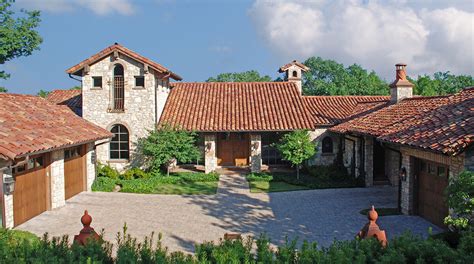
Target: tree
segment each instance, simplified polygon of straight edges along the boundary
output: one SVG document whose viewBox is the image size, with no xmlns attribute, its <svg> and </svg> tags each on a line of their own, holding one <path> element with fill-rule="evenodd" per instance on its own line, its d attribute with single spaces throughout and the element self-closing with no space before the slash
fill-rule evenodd
<svg viewBox="0 0 474 264">
<path fill-rule="evenodd" d="M 40 19 L 40 11 L 28 11 L 22 10 L 21 12 L 26 16 L 18 16 L 11 10 L 12 0 L 0 0 L 0 64 L 4 64 L 6 62 L 18 57 L 31 55 L 34 50 L 38 50 L 39 46 L 42 42 L 42 39 L 36 29 L 39 25 Z M 0 79 L 7 79 L 10 75 L 4 71 L 0 71 Z"/>
<path fill-rule="evenodd" d="M 315 144 L 310 141 L 309 135 L 307 130 L 298 130 L 286 134 L 281 138 L 279 143 L 276 146 L 285 161 L 286 160 L 293 164 L 292 165 L 296 166 L 297 175 L 297 179 L 299 179 L 299 171 L 300 167 L 303 162 L 311 157 L 316 153 L 316 149 Z"/>
<path fill-rule="evenodd" d="M 303 63 L 311 69 L 308 72 L 304 73 L 303 92 L 306 95 L 384 95 L 388 94 L 389 90 L 388 84 L 377 75 L 374 71 L 368 72 L 367 70 L 356 64 L 351 65 L 346 68 L 344 65 L 332 60 L 325 60 L 319 57 L 310 57 Z"/>
<path fill-rule="evenodd" d="M 455 76 L 448 71 L 446 72 L 438 72 L 434 73 L 432 77 L 429 75 L 418 76 L 417 80 L 411 79 L 410 80 L 414 85 L 414 93 L 419 95 L 428 96 L 434 96 L 439 95 L 452 94 L 458 92 L 463 88 L 471 86 L 474 86 L 474 80 L 473 76 L 465 75 L 461 75 Z"/>
<path fill-rule="evenodd" d="M 207 82 L 268 82 L 272 81 L 271 77 L 267 75 L 261 76 L 258 72 L 254 70 L 238 73 L 222 73 L 218 75 L 215 77 L 210 77 L 210 78 L 205 81 Z"/>
<path fill-rule="evenodd" d="M 51 91 L 46 91 L 42 89 L 40 89 L 40 90 L 37 94 L 37 96 L 44 98 L 46 98 L 50 92 Z"/>
<path fill-rule="evenodd" d="M 142 153 L 148 160 L 148 165 L 150 170 L 158 170 L 166 166 L 167 173 L 169 176 L 169 169 L 172 164 L 176 162 L 182 162 L 184 163 L 193 161 L 200 157 L 200 153 L 195 143 L 196 141 L 196 133 L 187 131 L 167 125 L 164 125 L 156 130 L 150 132 L 149 136 L 142 140 L 140 150 L 144 153 Z"/>
<path fill-rule="evenodd" d="M 7 92 L 9 91 L 5 88 L 3 87 L 0 87 L 0 92 L 6 93 Z"/>
<path fill-rule="evenodd" d="M 448 206 L 453 210 L 453 214 L 446 217 L 444 221 L 446 225 L 451 226 L 458 230 L 473 229 L 474 227 L 474 172 L 464 171 L 457 176 L 451 180 L 449 185 L 446 189 Z"/>
</svg>

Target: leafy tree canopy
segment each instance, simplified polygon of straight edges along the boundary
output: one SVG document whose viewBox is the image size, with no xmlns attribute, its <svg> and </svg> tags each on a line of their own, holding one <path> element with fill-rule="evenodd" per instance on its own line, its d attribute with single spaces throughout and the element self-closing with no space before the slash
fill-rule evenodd
<svg viewBox="0 0 474 264">
<path fill-rule="evenodd" d="M 218 75 L 215 77 L 210 77 L 210 78 L 205 81 L 207 82 L 267 82 L 272 81 L 271 77 L 267 75 L 261 76 L 258 72 L 254 70 L 238 73 L 222 73 Z"/>
<path fill-rule="evenodd" d="M 0 92 L 5 92 L 5 93 L 9 91 L 5 88 L 4 87 L 0 87 Z"/>
<path fill-rule="evenodd" d="M 310 57 L 303 63 L 311 69 L 304 74 L 303 91 L 305 95 L 387 95 L 389 91 L 388 84 L 377 75 L 374 71 L 368 72 L 367 70 L 356 64 L 346 67 L 344 65 L 332 60 L 325 60 L 319 57 Z"/>
<path fill-rule="evenodd" d="M 151 170 L 158 170 L 166 166 L 169 174 L 169 165 L 175 161 L 184 163 L 196 160 L 200 155 L 199 151 L 195 144 L 196 140 L 196 135 L 194 132 L 190 132 L 174 127 L 167 125 L 163 125 L 158 129 L 150 132 L 149 136 L 145 138 L 140 142 L 141 146 L 139 149 L 141 149 L 143 156 L 147 157 L 149 168 Z"/>
<path fill-rule="evenodd" d="M 296 166 L 297 172 L 297 177 L 299 180 L 299 168 L 302 163 L 306 160 L 312 157 L 316 152 L 315 144 L 311 142 L 309 136 L 308 131 L 304 130 L 298 130 L 286 134 L 281 138 L 279 143 L 276 146 L 285 161 L 286 160 L 293 164 L 292 165 Z"/>
<path fill-rule="evenodd" d="M 414 93 L 419 95 L 428 96 L 451 94 L 458 92 L 463 88 L 471 86 L 474 86 L 474 80 L 473 76 L 465 75 L 459 75 L 457 76 L 452 74 L 448 71 L 449 72 L 435 72 L 432 77 L 428 75 L 418 76 L 417 80 L 411 79 L 410 80 L 414 85 Z"/>
<path fill-rule="evenodd" d="M 42 39 L 36 29 L 39 25 L 40 21 L 40 11 L 28 11 L 22 10 L 23 16 L 18 16 L 11 10 L 11 6 L 14 1 L 10 0 L 0 0 L 0 64 L 4 64 L 6 62 L 18 57 L 31 55 L 34 50 L 38 50 L 39 46 L 42 42 Z M 10 75 L 4 71 L 0 71 L 0 79 L 7 79 Z"/>
<path fill-rule="evenodd" d="M 40 90 L 37 94 L 37 96 L 39 96 L 43 98 L 46 98 L 50 92 L 51 91 L 46 91 L 42 89 L 40 89 Z"/>
</svg>

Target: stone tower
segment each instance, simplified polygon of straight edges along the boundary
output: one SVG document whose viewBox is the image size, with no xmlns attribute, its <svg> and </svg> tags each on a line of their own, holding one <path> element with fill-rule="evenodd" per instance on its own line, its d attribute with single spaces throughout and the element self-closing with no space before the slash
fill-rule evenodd
<svg viewBox="0 0 474 264">
<path fill-rule="evenodd" d="M 397 103 L 401 100 L 405 98 L 409 98 L 413 96 L 413 87 L 414 85 L 407 79 L 406 72 L 406 67 L 407 65 L 403 63 L 399 63 L 395 65 L 396 67 L 396 77 L 395 81 L 390 84 L 391 103 Z"/>
<path fill-rule="evenodd" d="M 281 67 L 280 67 L 278 72 L 283 73 L 285 73 L 285 81 L 287 81 L 294 82 L 297 86 L 299 90 L 300 94 L 302 94 L 302 72 L 305 72 L 309 70 L 309 68 L 303 64 L 295 60 L 293 60 L 293 61 Z"/>
</svg>

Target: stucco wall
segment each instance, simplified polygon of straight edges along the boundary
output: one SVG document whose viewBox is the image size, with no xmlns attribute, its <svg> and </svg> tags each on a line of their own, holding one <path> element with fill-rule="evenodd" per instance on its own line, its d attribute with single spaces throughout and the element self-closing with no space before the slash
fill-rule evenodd
<svg viewBox="0 0 474 264">
<path fill-rule="evenodd" d="M 168 82 L 161 79 L 151 68 L 148 73 L 144 73 L 144 65 L 125 56 L 120 55 L 118 59 L 114 59 L 111 55 L 90 66 L 89 72 L 82 77 L 83 83 L 83 117 L 87 120 L 104 128 L 110 130 L 114 124 L 122 124 L 129 130 L 130 138 L 130 148 L 132 158 L 135 144 L 139 138 L 147 136 L 149 130 L 153 129 L 160 117 L 165 103 L 169 93 Z M 114 64 L 120 63 L 124 68 L 125 92 L 124 113 L 115 113 L 110 111 L 113 99 L 113 74 Z M 109 162 L 109 144 L 104 144 L 97 148 L 97 160 L 103 162 Z M 135 87 L 135 76 L 145 76 L 145 88 L 140 88 Z M 102 88 L 98 89 L 93 87 L 93 76 L 102 76 Z M 111 163 L 111 165 L 120 169 L 128 164 L 121 161 L 121 163 Z"/>
<path fill-rule="evenodd" d="M 337 134 L 329 132 L 326 128 L 322 128 L 318 129 L 313 130 L 315 131 L 310 131 L 309 134 L 311 140 L 316 146 L 317 151 L 315 155 L 307 161 L 308 166 L 319 165 L 329 165 L 333 164 L 336 160 L 337 154 L 339 150 L 340 138 Z M 322 153 L 322 140 L 327 136 L 331 137 L 333 141 L 333 153 Z"/>
</svg>

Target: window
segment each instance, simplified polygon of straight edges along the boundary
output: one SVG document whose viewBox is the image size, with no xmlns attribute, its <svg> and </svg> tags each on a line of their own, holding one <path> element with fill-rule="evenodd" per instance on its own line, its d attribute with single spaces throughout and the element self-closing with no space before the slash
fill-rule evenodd
<svg viewBox="0 0 474 264">
<path fill-rule="evenodd" d="M 112 127 L 111 131 L 114 136 L 113 137 L 110 143 L 110 159 L 129 159 L 129 133 L 126 127 L 122 125 L 116 125 Z"/>
<path fill-rule="evenodd" d="M 93 81 L 93 88 L 102 88 L 102 77 L 100 76 L 94 76 L 92 77 Z"/>
<path fill-rule="evenodd" d="M 436 165 L 432 164 L 433 163 L 428 163 L 428 173 L 432 175 L 436 175 Z"/>
<path fill-rule="evenodd" d="M 143 76 L 135 76 L 135 87 L 144 87 L 145 85 L 145 77 Z"/>
<path fill-rule="evenodd" d="M 114 68 L 113 99 L 113 109 L 116 110 L 123 111 L 124 109 L 124 69 L 122 65 L 118 64 L 116 64 Z"/>
<path fill-rule="evenodd" d="M 64 159 L 71 159 L 80 156 L 80 148 L 81 148 L 80 146 L 78 147 L 67 149 L 64 152 Z"/>
<path fill-rule="evenodd" d="M 298 75 L 297 71 L 293 71 L 292 74 L 293 77 L 298 77 Z"/>
<path fill-rule="evenodd" d="M 438 176 L 441 177 L 446 177 L 447 179 L 448 175 L 448 169 L 446 167 L 442 166 L 438 166 Z"/>
<path fill-rule="evenodd" d="M 44 160 L 43 156 L 36 156 L 38 157 L 33 157 L 29 159 L 27 163 L 17 167 L 13 168 L 13 173 L 14 175 L 28 171 L 39 168 L 42 168 L 44 165 Z"/>
<path fill-rule="evenodd" d="M 327 136 L 322 141 L 322 153 L 333 153 L 333 141 L 331 137 Z"/>
</svg>

